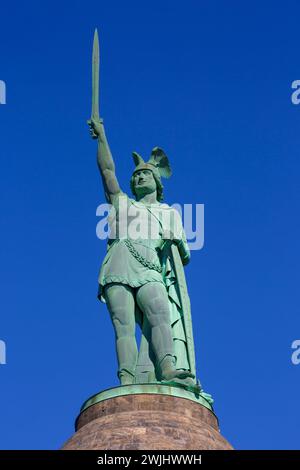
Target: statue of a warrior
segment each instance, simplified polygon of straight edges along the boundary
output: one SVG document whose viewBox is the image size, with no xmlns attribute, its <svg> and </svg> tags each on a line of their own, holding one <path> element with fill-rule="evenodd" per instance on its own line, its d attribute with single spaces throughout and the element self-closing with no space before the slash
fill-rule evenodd
<svg viewBox="0 0 300 470">
<path fill-rule="evenodd" d="M 99 78 L 97 74 L 99 64 L 98 39 L 96 33 L 94 42 L 93 65 L 93 111 L 89 124 L 92 137 L 98 140 L 97 160 L 107 201 L 112 205 L 109 216 L 110 232 L 106 255 L 99 274 L 99 299 L 107 305 L 115 331 L 118 366 L 118 375 L 121 385 L 139 383 L 174 383 L 200 390 L 196 383 L 194 350 L 189 299 L 186 286 L 183 266 L 190 261 L 190 253 L 178 211 L 163 202 L 163 192 L 162 177 L 168 178 L 172 175 L 169 161 L 163 150 L 157 147 L 153 149 L 148 163 L 134 151 L 133 156 L 135 166 L 130 182 L 133 198 L 123 192 L 116 177 L 115 166 L 106 137 L 103 122 L 99 116 L 98 105 Z M 140 325 L 142 332 L 141 344 L 138 351 L 135 333 L 136 323 Z"/>
</svg>

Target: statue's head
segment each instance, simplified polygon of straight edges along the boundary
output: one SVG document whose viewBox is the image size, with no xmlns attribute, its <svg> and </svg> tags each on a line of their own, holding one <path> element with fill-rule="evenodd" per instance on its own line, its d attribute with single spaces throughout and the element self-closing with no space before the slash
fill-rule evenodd
<svg viewBox="0 0 300 470">
<path fill-rule="evenodd" d="M 134 196 L 139 198 L 144 196 L 157 190 L 157 200 L 159 201 L 163 200 L 163 186 L 161 181 L 161 177 L 169 178 L 172 174 L 168 159 L 162 149 L 155 147 L 152 151 L 151 156 L 148 162 L 145 162 L 141 156 L 135 152 L 133 152 L 133 158 L 136 166 L 130 181 L 131 190 Z"/>
</svg>

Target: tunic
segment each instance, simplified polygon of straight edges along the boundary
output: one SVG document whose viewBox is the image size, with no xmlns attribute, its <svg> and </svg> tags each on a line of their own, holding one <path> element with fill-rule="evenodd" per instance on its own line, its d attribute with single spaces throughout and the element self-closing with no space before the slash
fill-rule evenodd
<svg viewBox="0 0 300 470">
<path fill-rule="evenodd" d="M 115 199 L 108 217 L 108 221 L 110 229 L 110 236 L 107 248 L 107 253 L 102 264 L 99 275 L 99 289 L 98 296 L 100 300 L 105 301 L 102 294 L 105 285 L 111 283 L 120 283 L 128 285 L 134 288 L 139 287 L 148 282 L 160 282 L 164 284 L 163 274 L 161 270 L 161 250 L 165 242 L 163 235 L 172 226 L 174 232 L 179 214 L 167 204 L 156 203 L 148 205 L 130 198 L 124 193 L 120 193 L 119 197 Z M 131 246 L 131 250 L 127 247 L 128 239 Z M 139 261 L 138 257 L 144 261 Z"/>
</svg>

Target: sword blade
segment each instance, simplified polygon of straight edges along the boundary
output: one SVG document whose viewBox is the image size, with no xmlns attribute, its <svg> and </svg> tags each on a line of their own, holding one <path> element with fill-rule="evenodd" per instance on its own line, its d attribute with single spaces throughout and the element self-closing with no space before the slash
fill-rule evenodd
<svg viewBox="0 0 300 470">
<path fill-rule="evenodd" d="M 99 41 L 97 29 L 95 29 L 93 44 L 92 65 L 92 116 L 91 114 L 92 119 L 99 120 L 99 66 L 100 62 Z"/>
</svg>

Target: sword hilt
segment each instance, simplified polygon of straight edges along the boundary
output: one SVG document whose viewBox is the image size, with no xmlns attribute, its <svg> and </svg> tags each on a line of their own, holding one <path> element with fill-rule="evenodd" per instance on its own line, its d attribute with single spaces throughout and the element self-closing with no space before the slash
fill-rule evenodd
<svg viewBox="0 0 300 470">
<path fill-rule="evenodd" d="M 91 117 L 91 119 L 87 121 L 88 126 L 89 124 L 90 132 L 92 139 L 97 139 L 101 131 L 99 133 L 95 132 L 95 125 L 99 124 L 100 126 L 103 125 L 103 121 L 104 122 L 102 118 L 95 118 Z"/>
</svg>

